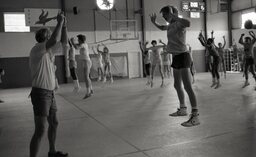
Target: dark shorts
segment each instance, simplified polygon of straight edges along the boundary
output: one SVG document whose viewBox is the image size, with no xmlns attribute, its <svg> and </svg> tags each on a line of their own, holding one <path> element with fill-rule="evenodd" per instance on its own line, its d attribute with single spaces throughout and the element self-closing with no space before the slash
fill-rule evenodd
<svg viewBox="0 0 256 157">
<path fill-rule="evenodd" d="M 213 56 L 213 65 L 219 65 L 220 61 L 221 63 L 221 58 L 218 56 Z"/>
<path fill-rule="evenodd" d="M 191 66 L 191 61 L 192 63 L 191 59 L 190 54 L 186 52 L 187 53 L 182 53 L 178 55 L 174 55 L 173 57 L 173 61 L 171 67 L 173 67 L 175 69 L 190 68 Z"/>
<path fill-rule="evenodd" d="M 253 57 L 247 57 L 249 58 L 245 58 L 245 66 L 253 65 L 254 64 L 254 60 Z"/>
<path fill-rule="evenodd" d="M 150 63 L 146 64 L 145 65 L 145 71 L 147 76 L 149 76 L 150 75 L 151 65 Z"/>
<path fill-rule="evenodd" d="M 56 101 L 55 102 L 54 92 L 49 90 L 38 88 L 32 87 L 31 96 L 31 100 L 33 107 L 34 115 L 37 116 L 49 116 L 55 114 L 56 114 L 57 110 Z"/>
<path fill-rule="evenodd" d="M 76 68 L 74 67 L 72 68 L 70 68 L 70 74 L 73 80 L 77 80 L 77 75 Z"/>
</svg>

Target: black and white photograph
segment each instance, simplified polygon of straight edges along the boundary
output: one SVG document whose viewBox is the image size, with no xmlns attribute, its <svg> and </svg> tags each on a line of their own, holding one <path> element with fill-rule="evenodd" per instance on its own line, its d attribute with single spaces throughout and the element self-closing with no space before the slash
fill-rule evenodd
<svg viewBox="0 0 256 157">
<path fill-rule="evenodd" d="M 256 18 L 256 0 L 0 0 L 0 157 L 256 157 Z"/>
</svg>

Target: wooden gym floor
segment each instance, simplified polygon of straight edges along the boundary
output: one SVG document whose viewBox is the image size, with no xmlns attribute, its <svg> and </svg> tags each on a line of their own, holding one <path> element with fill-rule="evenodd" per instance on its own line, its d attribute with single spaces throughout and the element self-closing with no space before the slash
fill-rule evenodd
<svg viewBox="0 0 256 157">
<path fill-rule="evenodd" d="M 173 79 L 167 79 L 165 88 L 160 88 L 160 78 L 156 78 L 154 88 L 145 87 L 145 79 L 129 79 L 116 80 L 113 84 L 93 82 L 95 94 L 91 97 L 85 100 L 82 99 L 85 93 L 84 89 L 78 94 L 72 93 L 72 84 L 68 84 L 62 85 L 56 95 L 58 107 L 58 116 L 60 121 L 57 140 L 57 149 L 69 152 L 70 157 L 214 157 L 218 156 L 222 157 L 252 157 L 256 156 L 256 133 L 255 124 L 256 102 L 256 91 L 253 90 L 255 83 L 250 75 L 251 85 L 245 88 L 241 88 L 244 81 L 242 74 L 228 74 L 227 79 L 221 78 L 222 86 L 218 89 L 210 88 L 211 80 L 210 73 L 198 73 L 196 76 L 196 83 L 193 85 L 197 96 L 200 114 L 201 125 L 195 127 L 187 128 L 182 127 L 180 124 L 189 118 L 187 117 L 180 117 L 176 118 L 170 117 L 167 115 L 177 110 L 178 101 L 176 93 L 173 87 Z M 0 104 L 0 157 L 28 157 L 29 143 L 34 130 L 32 107 L 28 97 L 30 89 L 28 88 L 0 90 L 0 98 L 6 102 Z M 48 150 L 48 144 L 46 135 L 42 142 L 39 154 L 40 157 L 46 157 Z M 188 98 L 186 95 L 186 101 L 190 111 Z"/>
</svg>

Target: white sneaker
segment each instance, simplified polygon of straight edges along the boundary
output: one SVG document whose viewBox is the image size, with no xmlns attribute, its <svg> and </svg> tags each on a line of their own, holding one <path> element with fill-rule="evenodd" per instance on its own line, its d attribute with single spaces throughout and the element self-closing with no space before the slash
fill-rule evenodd
<svg viewBox="0 0 256 157">
<path fill-rule="evenodd" d="M 90 94 L 86 94 L 83 98 L 84 99 L 86 99 L 92 96 L 91 93 Z"/>
<path fill-rule="evenodd" d="M 80 87 L 75 87 L 73 90 L 73 92 L 78 93 L 80 91 L 81 87 L 79 86 Z"/>
<path fill-rule="evenodd" d="M 190 127 L 195 126 L 200 124 L 198 116 L 200 115 L 197 113 L 192 113 L 190 116 L 189 120 L 185 122 L 184 121 L 181 125 L 185 127 Z"/>
<path fill-rule="evenodd" d="M 212 85 L 209 87 L 214 87 L 216 84 L 216 82 L 212 82 Z"/>
<path fill-rule="evenodd" d="M 221 85 L 220 83 L 219 83 L 218 82 L 215 88 L 216 89 L 222 86 Z"/>
<path fill-rule="evenodd" d="M 178 108 L 177 111 L 171 114 L 168 115 L 174 117 L 183 116 L 187 116 L 187 107 L 181 107 L 183 108 Z"/>
<path fill-rule="evenodd" d="M 106 81 L 106 77 L 103 78 L 103 83 L 107 82 Z"/>
<path fill-rule="evenodd" d="M 110 83 L 113 83 L 113 78 L 111 78 L 110 81 Z"/>
</svg>

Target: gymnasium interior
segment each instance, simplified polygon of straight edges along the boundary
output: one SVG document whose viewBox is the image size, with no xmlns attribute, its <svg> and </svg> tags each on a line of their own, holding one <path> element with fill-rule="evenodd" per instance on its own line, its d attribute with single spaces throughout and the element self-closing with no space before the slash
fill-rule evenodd
<svg viewBox="0 0 256 157">
<path fill-rule="evenodd" d="M 86 35 L 86 42 L 89 46 L 92 65 L 90 76 L 93 88 L 93 95 L 86 99 L 82 99 L 86 91 L 82 63 L 79 58 L 79 54 L 76 55 L 77 67 L 77 74 L 82 89 L 78 92 L 73 92 L 73 82 L 71 77 L 67 77 L 65 55 L 60 48 L 55 56 L 56 74 L 60 88 L 54 93 L 58 109 L 57 115 L 59 122 L 56 143 L 57 149 L 68 153 L 70 157 L 217 157 L 256 157 L 256 127 L 256 99 L 255 82 L 251 74 L 249 74 L 250 85 L 244 88 L 243 85 L 245 80 L 241 65 L 243 47 L 239 42 L 240 35 L 250 36 L 249 31 L 256 33 L 255 29 L 245 29 L 245 20 L 250 20 L 256 25 L 256 0 L 42 0 L 0 0 L 0 67 L 4 72 L 1 77 L 0 88 L 0 157 L 29 157 L 29 144 L 35 128 L 33 109 L 30 96 L 32 79 L 29 64 L 30 49 L 36 44 L 35 33 L 40 27 L 48 27 L 52 30 L 56 24 L 56 19 L 44 25 L 37 25 L 35 21 L 43 11 L 49 13 L 48 17 L 56 16 L 58 12 L 63 11 L 67 21 L 68 37 L 75 37 L 79 34 Z M 151 23 L 150 14 L 156 13 L 158 23 L 167 24 L 160 12 L 161 8 L 168 5 L 175 6 L 179 12 L 179 17 L 190 21 L 190 26 L 186 30 L 186 43 L 192 47 L 193 62 L 195 67 L 195 83 L 191 84 L 196 95 L 199 113 L 200 125 L 189 127 L 179 125 L 188 119 L 188 116 L 180 117 L 170 117 L 169 114 L 175 112 L 179 106 L 179 100 L 175 91 L 173 75 L 165 79 L 164 87 L 160 87 L 161 79 L 158 68 L 155 73 L 154 87 L 146 86 L 145 69 L 139 42 L 149 42 L 153 40 L 167 42 L 167 32 L 160 30 Z M 215 43 L 223 42 L 223 35 L 226 41 L 224 58 L 225 62 L 226 74 L 220 69 L 221 88 L 211 88 L 212 78 L 207 66 L 206 48 L 197 40 L 200 32 L 206 37 L 210 37 L 213 30 Z M 97 58 L 90 47 L 105 43 L 109 50 L 111 62 L 111 71 L 114 79 L 114 83 L 97 81 L 98 73 L 95 64 Z M 47 135 L 45 133 L 39 149 L 38 157 L 46 157 L 49 150 Z M 189 97 L 185 93 L 185 102 L 189 111 L 191 110 Z M 239 54 L 234 52 L 234 44 L 238 46 Z M 255 47 L 252 53 L 256 55 Z"/>
</svg>

